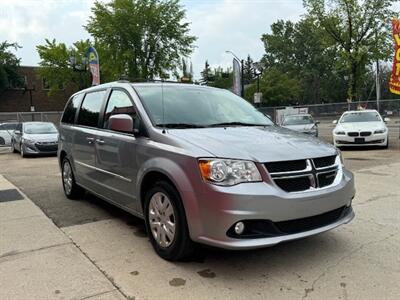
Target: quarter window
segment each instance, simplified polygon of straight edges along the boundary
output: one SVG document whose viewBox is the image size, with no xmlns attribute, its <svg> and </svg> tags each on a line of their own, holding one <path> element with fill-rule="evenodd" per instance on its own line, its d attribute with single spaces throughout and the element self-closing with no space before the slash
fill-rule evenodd
<svg viewBox="0 0 400 300">
<path fill-rule="evenodd" d="M 80 97 L 81 99 L 80 95 L 76 95 L 69 101 L 66 107 L 61 121 L 62 123 L 73 124 L 75 120 L 76 111 L 78 110 L 79 103 Z"/>
<path fill-rule="evenodd" d="M 93 92 L 86 94 L 81 107 L 78 118 L 78 124 L 91 127 L 98 127 L 100 113 L 104 96 L 106 91 L 96 91 L 98 92 Z"/>
<path fill-rule="evenodd" d="M 132 117 L 134 121 L 137 117 L 137 113 L 135 108 L 129 96 L 124 92 L 120 90 L 113 90 L 108 101 L 104 117 L 104 121 L 103 128 L 108 129 L 109 123 L 109 119 L 112 115 L 121 114 L 126 114 Z"/>
</svg>

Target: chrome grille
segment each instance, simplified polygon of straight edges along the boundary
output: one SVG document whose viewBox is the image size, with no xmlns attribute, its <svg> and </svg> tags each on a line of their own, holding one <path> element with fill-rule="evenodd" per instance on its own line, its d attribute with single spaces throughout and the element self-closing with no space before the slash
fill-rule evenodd
<svg viewBox="0 0 400 300">
<path fill-rule="evenodd" d="M 358 137 L 359 135 L 359 133 L 357 132 L 348 132 L 348 136 L 354 137 Z"/>
<path fill-rule="evenodd" d="M 340 166 L 340 158 L 336 155 L 332 156 L 328 156 L 310 159 L 287 161 L 265 163 L 265 166 L 274 182 L 278 187 L 287 192 L 298 192 L 323 188 L 332 185 L 337 177 Z M 302 165 L 302 169 L 298 167 Z"/>
<path fill-rule="evenodd" d="M 368 131 L 362 131 L 364 132 L 360 132 L 360 136 L 370 136 L 372 133 Z"/>
</svg>

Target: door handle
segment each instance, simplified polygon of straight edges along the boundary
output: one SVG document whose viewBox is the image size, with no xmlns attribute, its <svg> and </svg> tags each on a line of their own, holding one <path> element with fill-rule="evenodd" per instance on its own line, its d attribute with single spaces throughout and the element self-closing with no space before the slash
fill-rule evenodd
<svg viewBox="0 0 400 300">
<path fill-rule="evenodd" d="M 94 142 L 94 138 L 90 137 L 86 137 L 86 139 L 90 145 L 91 144 Z"/>
<path fill-rule="evenodd" d="M 101 145 L 105 144 L 104 140 L 100 139 L 96 139 L 96 143 Z"/>
</svg>

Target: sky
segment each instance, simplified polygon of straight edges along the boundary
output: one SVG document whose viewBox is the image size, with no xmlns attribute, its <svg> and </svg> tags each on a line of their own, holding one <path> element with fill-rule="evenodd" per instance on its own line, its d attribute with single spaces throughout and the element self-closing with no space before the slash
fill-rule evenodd
<svg viewBox="0 0 400 300">
<path fill-rule="evenodd" d="M 225 52 L 227 50 L 233 51 L 239 58 L 246 58 L 248 54 L 255 60 L 260 59 L 264 52 L 263 44 L 260 39 L 262 34 L 270 32 L 270 25 L 278 19 L 297 21 L 305 11 L 302 5 L 303 0 L 180 0 L 186 12 L 187 21 L 191 23 L 191 34 L 197 37 L 196 48 L 191 57 L 196 79 L 204 66 L 206 59 L 212 67 L 221 66 L 226 67 L 232 65 L 232 55 Z M 0 0 L 0 41 L 17 42 L 22 48 L 17 50 L 17 56 L 21 58 L 21 65 L 35 66 L 39 63 L 39 57 L 36 51 L 36 45 L 45 43 L 45 38 L 53 39 L 70 45 L 77 40 L 91 38 L 83 27 L 91 14 L 90 8 L 95 0 Z"/>
<path fill-rule="evenodd" d="M 191 23 L 191 34 L 197 37 L 196 48 L 191 57 L 196 78 L 204 66 L 206 59 L 212 67 L 221 66 L 226 67 L 232 65 L 232 55 L 224 52 L 231 49 L 239 58 L 245 58 L 249 53 L 255 61 L 262 57 L 264 50 L 263 45 L 260 39 L 262 34 L 270 31 L 270 25 L 278 19 L 298 20 L 304 12 L 302 5 L 302 0 L 182 0 L 181 3 L 186 11 L 187 21 Z M 21 58 L 21 65 L 36 66 L 40 60 L 36 50 L 36 45 L 45 43 L 45 38 L 52 39 L 71 45 L 74 41 L 91 37 L 82 26 L 86 23 L 91 13 L 90 9 L 93 4 L 94 0 L 0 0 L 0 41 L 17 42 L 22 48 L 15 53 Z"/>
</svg>

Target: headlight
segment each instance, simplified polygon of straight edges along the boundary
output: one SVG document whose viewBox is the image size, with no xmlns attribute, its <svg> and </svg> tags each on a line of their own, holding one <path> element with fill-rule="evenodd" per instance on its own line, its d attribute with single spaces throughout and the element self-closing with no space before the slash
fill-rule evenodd
<svg viewBox="0 0 400 300">
<path fill-rule="evenodd" d="M 334 133 L 337 135 L 344 135 L 347 134 L 343 131 L 335 131 Z"/>
<path fill-rule="evenodd" d="M 382 128 L 384 129 L 379 129 L 374 131 L 374 134 L 381 134 L 386 132 L 386 128 Z"/>
<path fill-rule="evenodd" d="M 199 159 L 199 165 L 202 177 L 206 181 L 218 185 L 229 186 L 245 182 L 257 182 L 262 181 L 261 176 L 254 162 L 241 160 L 217 159 Z"/>
<path fill-rule="evenodd" d="M 30 144 L 34 144 L 36 142 L 34 141 L 29 139 L 23 138 L 22 141 L 24 143 Z"/>
</svg>

